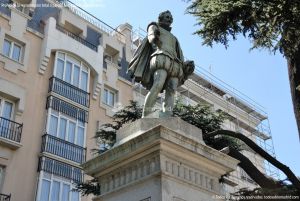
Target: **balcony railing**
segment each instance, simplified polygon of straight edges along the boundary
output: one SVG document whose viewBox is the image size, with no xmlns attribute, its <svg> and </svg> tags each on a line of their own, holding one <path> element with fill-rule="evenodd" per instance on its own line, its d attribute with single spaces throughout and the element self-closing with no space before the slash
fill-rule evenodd
<svg viewBox="0 0 300 201">
<path fill-rule="evenodd" d="M 65 7 L 67 7 L 69 11 L 70 11 L 79 17 L 84 19 L 98 28 L 107 34 L 111 36 L 117 36 L 118 40 L 122 41 L 123 43 L 125 40 L 125 36 L 120 32 L 116 29 L 112 27 L 98 18 L 93 15 L 77 5 L 69 0 L 59 0 L 60 3 Z"/>
<path fill-rule="evenodd" d="M 23 124 L 20 124 L 16 122 L 10 120 L 3 117 L 0 117 L 0 137 L 2 137 L 16 142 L 20 143 L 22 131 Z"/>
<path fill-rule="evenodd" d="M 44 28 L 46 26 L 42 23 L 40 22 L 42 21 L 38 21 L 31 19 L 32 20 L 28 20 L 27 26 L 32 29 L 37 31 L 42 34 L 44 34 Z"/>
<path fill-rule="evenodd" d="M 95 45 L 89 42 L 85 39 L 67 30 L 63 27 L 59 25 L 56 25 L 56 29 L 70 37 L 84 45 L 89 48 L 97 52 L 98 51 L 98 47 Z"/>
<path fill-rule="evenodd" d="M 0 192 L 0 201 L 10 201 L 11 197 L 11 195 L 1 194 Z"/>
<path fill-rule="evenodd" d="M 49 96 L 47 99 L 46 109 L 51 108 L 55 110 L 63 113 L 67 115 L 77 119 L 83 122 L 88 122 L 88 111 L 82 109 L 75 106 L 60 99 L 53 96 Z"/>
<path fill-rule="evenodd" d="M 64 140 L 54 136 L 47 134 L 46 134 L 42 136 L 42 152 L 45 152 L 53 154 L 58 156 L 81 164 L 81 163 L 85 162 L 86 156 L 86 148 L 80 146 Z"/>
<path fill-rule="evenodd" d="M 39 171 L 44 171 L 49 173 L 52 174 L 66 178 L 67 178 L 78 183 L 83 181 L 83 172 L 82 170 L 78 168 L 62 162 L 52 159 L 45 157 L 41 157 L 39 160 L 38 172 Z"/>
<path fill-rule="evenodd" d="M 1 13 L 9 17 L 11 17 L 11 11 L 9 7 L 12 6 L 12 1 L 10 0 L 1 0 L 0 10 L 0 14 Z"/>
<path fill-rule="evenodd" d="M 89 107 L 89 93 L 83 90 L 60 79 L 55 77 L 51 77 L 49 81 L 49 92 L 53 91 L 54 92 L 75 102 L 84 106 Z"/>
</svg>

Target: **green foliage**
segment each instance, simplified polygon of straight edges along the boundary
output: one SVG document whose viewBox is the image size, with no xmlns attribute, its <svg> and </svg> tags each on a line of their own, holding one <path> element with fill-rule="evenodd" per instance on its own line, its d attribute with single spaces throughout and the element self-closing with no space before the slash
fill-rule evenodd
<svg viewBox="0 0 300 201">
<path fill-rule="evenodd" d="M 76 187 L 76 191 L 78 191 L 83 195 L 87 195 L 91 194 L 96 195 L 96 196 L 101 194 L 100 188 L 100 184 L 98 183 L 96 179 L 92 179 L 92 180 L 80 183 L 77 183 L 75 189 Z"/>
<path fill-rule="evenodd" d="M 220 111 L 213 111 L 209 105 L 205 104 L 198 104 L 194 106 L 190 105 L 185 105 L 180 102 L 176 102 L 175 106 L 173 111 L 174 115 L 179 117 L 183 120 L 201 129 L 203 134 L 203 138 L 205 142 L 208 146 L 212 147 L 218 150 L 228 147 L 233 148 L 238 150 L 240 148 L 241 142 L 237 139 L 227 136 L 221 136 L 217 138 L 211 137 L 207 139 L 206 134 L 210 133 L 217 130 L 220 130 L 222 124 L 227 117 L 227 113 Z"/>
<path fill-rule="evenodd" d="M 226 118 L 226 114 L 220 111 L 214 112 L 209 105 L 199 104 L 193 106 L 189 105 L 185 105 L 177 101 L 173 111 L 174 115 L 179 117 L 185 121 L 201 129 L 202 129 L 203 135 L 221 129 L 221 125 Z M 113 117 L 113 123 L 103 124 L 100 129 L 95 136 L 101 144 L 106 145 L 100 150 L 96 150 L 101 153 L 112 147 L 116 140 L 116 131 L 120 129 L 123 124 L 131 122 L 141 118 L 142 114 L 142 107 L 138 105 L 136 101 L 131 101 L 129 106 L 127 106 L 123 109 L 115 113 Z M 233 144 L 232 147 L 237 145 L 230 137 L 221 137 L 223 140 L 218 141 L 223 144 L 225 143 Z M 219 144 L 214 148 L 225 147 L 223 145 Z M 215 139 L 210 139 L 209 144 L 212 145 L 214 140 Z"/>
<path fill-rule="evenodd" d="M 122 109 L 114 114 L 112 118 L 113 118 L 113 123 L 109 123 L 101 125 L 100 129 L 96 132 L 95 138 L 97 138 L 100 143 L 104 145 L 101 150 L 96 150 L 100 153 L 107 150 L 108 149 L 115 143 L 116 139 L 116 131 L 120 129 L 121 128 L 123 124 L 132 122 L 136 120 L 141 118 L 142 114 L 142 107 L 138 105 L 138 103 L 134 101 L 130 101 L 130 105 Z"/>
<path fill-rule="evenodd" d="M 185 105 L 179 102 L 176 102 L 175 106 L 173 111 L 174 115 L 179 117 L 183 120 L 201 129 L 202 129 L 203 135 L 221 129 L 221 125 L 225 119 L 226 118 L 226 114 L 222 111 L 218 111 L 214 112 L 209 105 L 205 104 L 198 104 L 194 106 L 189 105 Z"/>
<path fill-rule="evenodd" d="M 136 101 L 132 101 L 131 99 L 130 103 L 131 104 L 127 106 L 123 109 L 117 112 L 113 117 L 115 123 L 117 124 L 118 128 L 119 129 L 123 124 L 135 121 L 136 120 L 141 118 L 142 116 L 142 108 Z"/>
<path fill-rule="evenodd" d="M 243 34 L 244 37 L 248 37 L 253 43 L 253 48 L 266 48 L 274 51 L 279 50 L 288 58 L 293 59 L 299 49 L 300 43 L 300 0 L 215 0 L 192 0 L 190 5 L 187 9 L 187 13 L 194 15 L 197 20 L 197 25 L 201 26 L 195 33 L 203 38 L 203 44 L 210 46 L 212 46 L 214 42 L 223 44 L 228 48 L 228 43 L 231 38 L 235 40 L 239 34 Z"/>
</svg>

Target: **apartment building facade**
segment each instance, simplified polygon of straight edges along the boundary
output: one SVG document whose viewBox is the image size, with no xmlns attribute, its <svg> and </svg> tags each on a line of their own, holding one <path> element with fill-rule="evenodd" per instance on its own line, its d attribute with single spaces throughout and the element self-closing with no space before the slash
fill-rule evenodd
<svg viewBox="0 0 300 201">
<path fill-rule="evenodd" d="M 92 23 L 76 14 L 67 7 L 54 7 L 59 2 L 39 0 L 26 2 L 32 4 L 49 4 L 53 7 L 26 7 L 14 6 L 14 2 L 2 0 L 0 20 L 1 24 L 0 37 L 1 52 L 0 57 L 0 99 L 1 103 L 0 166 L 1 173 L 0 186 L 3 200 L 11 195 L 11 200 L 65 200 L 86 200 L 80 197 L 79 193 L 71 190 L 76 182 L 83 180 L 83 172 L 79 165 L 91 157 L 91 150 L 98 147 L 93 138 L 98 125 L 109 121 L 118 102 L 127 105 L 132 98 L 131 82 L 125 75 L 127 64 L 131 56 L 131 50 L 125 46 L 129 41 L 130 25 L 126 24 L 120 27 L 118 31 L 99 21 Z M 97 23 L 101 23 L 104 28 L 100 29 Z"/>
<path fill-rule="evenodd" d="M 93 137 L 100 124 L 110 122 L 113 114 L 122 106 L 128 105 L 130 100 L 136 100 L 142 102 L 145 92 L 142 87 L 132 82 L 126 73 L 129 62 L 136 47 L 132 38 L 132 26 L 126 23 L 115 29 L 68 1 L 40 0 L 1 0 L 0 15 L 0 163 L 0 199 L 16 201 L 50 201 L 54 200 L 65 201 L 91 200 L 87 197 L 81 197 L 78 192 L 72 191 L 75 182 L 83 181 L 85 177 L 80 164 L 93 157 L 92 150 L 99 146 Z M 195 74 L 178 91 L 178 96 L 182 96 L 188 103 L 195 104 L 199 101 L 203 101 L 230 114 L 233 118 L 224 125 L 234 130 L 237 126 L 254 139 L 259 135 L 265 137 L 255 129 L 266 117 L 254 111 L 249 112 L 251 108 L 233 97 L 228 97 L 225 92 L 215 86 L 210 89 L 205 78 Z M 48 6 L 20 6 L 15 3 L 35 5 L 50 5 Z M 240 170 L 237 177 L 230 180 L 240 180 Z M 264 163 L 262 159 L 257 158 L 260 164 Z M 250 180 L 244 180 L 246 187 Z"/>
</svg>

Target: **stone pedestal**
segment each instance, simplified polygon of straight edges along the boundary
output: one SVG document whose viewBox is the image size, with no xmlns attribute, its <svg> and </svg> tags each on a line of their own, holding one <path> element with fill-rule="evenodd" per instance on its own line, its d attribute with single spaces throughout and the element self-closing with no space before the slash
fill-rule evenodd
<svg viewBox="0 0 300 201">
<path fill-rule="evenodd" d="M 216 200 L 216 195 L 222 195 L 219 180 L 221 176 L 236 169 L 238 161 L 224 154 L 205 145 L 202 139 L 202 134 L 201 130 L 185 122 L 178 118 L 154 119 L 148 118 L 139 120 L 123 127 L 117 134 L 117 143 L 112 149 L 83 164 L 84 169 L 86 173 L 98 179 L 101 185 L 101 195 L 93 199 L 96 201 L 203 201 Z"/>
</svg>

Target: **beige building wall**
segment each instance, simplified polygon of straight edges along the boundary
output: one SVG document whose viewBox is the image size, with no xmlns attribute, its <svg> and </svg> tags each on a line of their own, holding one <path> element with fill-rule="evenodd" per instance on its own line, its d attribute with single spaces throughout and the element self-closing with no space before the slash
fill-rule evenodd
<svg viewBox="0 0 300 201">
<path fill-rule="evenodd" d="M 12 12 L 11 20 L 0 16 L 1 32 L 0 79 L 1 83 L 0 90 L 0 97 L 6 97 L 14 103 L 13 120 L 23 124 L 21 142 L 12 147 L 8 146 L 9 143 L 14 144 L 14 142 L 9 141 L 7 144 L 1 143 L 0 148 L 0 164 L 5 167 L 5 173 L 3 186 L 1 190 L 1 193 L 12 194 L 12 200 L 32 200 L 35 196 L 35 190 L 37 175 L 38 155 L 40 151 L 41 137 L 44 126 L 45 118 L 45 104 L 48 87 L 48 81 L 38 73 L 38 66 L 40 55 L 40 50 L 42 39 L 38 36 L 26 30 L 26 26 L 22 24 L 19 18 L 24 18 L 17 12 Z M 3 36 L 11 36 L 18 40 L 24 41 L 25 45 L 25 50 L 27 57 L 23 58 L 23 61 L 17 62 L 8 58 L 3 55 Z"/>
<path fill-rule="evenodd" d="M 1 28 L 0 33 L 0 98 L 9 100 L 14 103 L 14 110 L 11 120 L 23 124 L 21 140 L 20 143 L 0 137 L 0 168 L 4 167 L 4 175 L 3 184 L 0 183 L 0 193 L 11 195 L 11 200 L 31 201 L 36 199 L 36 195 L 38 192 L 38 185 L 41 174 L 37 171 L 38 167 L 39 157 L 46 155 L 41 152 L 42 137 L 46 131 L 46 126 L 49 122 L 48 115 L 49 109 L 46 110 L 47 96 L 52 95 L 56 96 L 52 92 L 48 93 L 49 79 L 53 76 L 55 63 L 55 57 L 57 50 L 71 55 L 84 62 L 89 66 L 89 82 L 90 104 L 89 108 L 77 106 L 86 109 L 89 113 L 85 134 L 86 160 L 90 159 L 92 156 L 91 150 L 99 146 L 93 137 L 98 128 L 99 124 L 111 121 L 111 117 L 116 110 L 114 108 L 103 103 L 103 91 L 105 87 L 115 90 L 116 94 L 115 106 L 128 105 L 132 97 L 131 83 L 118 75 L 119 67 L 111 66 L 103 72 L 103 57 L 104 51 L 116 51 L 120 57 L 125 43 L 124 39 L 122 43 L 118 38 L 108 35 L 104 35 L 104 43 L 98 46 L 97 52 L 91 50 L 66 34 L 59 32 L 56 28 L 57 23 L 64 25 L 76 22 L 79 18 L 67 10 L 62 11 L 58 22 L 52 17 L 45 20 L 45 33 L 41 34 L 27 27 L 27 22 L 31 18 L 16 10 L 11 10 L 11 17 L 1 14 L 0 19 Z M 4 55 L 3 51 L 4 39 L 8 37 L 21 44 L 22 48 L 21 58 L 19 62 L 13 60 Z M 74 23 L 83 30 L 86 30 L 87 26 L 93 26 L 81 18 L 81 23 Z M 62 162 L 73 165 L 75 164 L 69 161 L 51 154 L 47 156 Z M 80 36 L 84 37 L 87 33 L 83 32 Z M 63 99 L 68 102 L 74 104 L 71 100 Z M 85 197 L 80 200 L 90 200 Z M 125 55 L 130 55 L 130 52 Z"/>
</svg>

